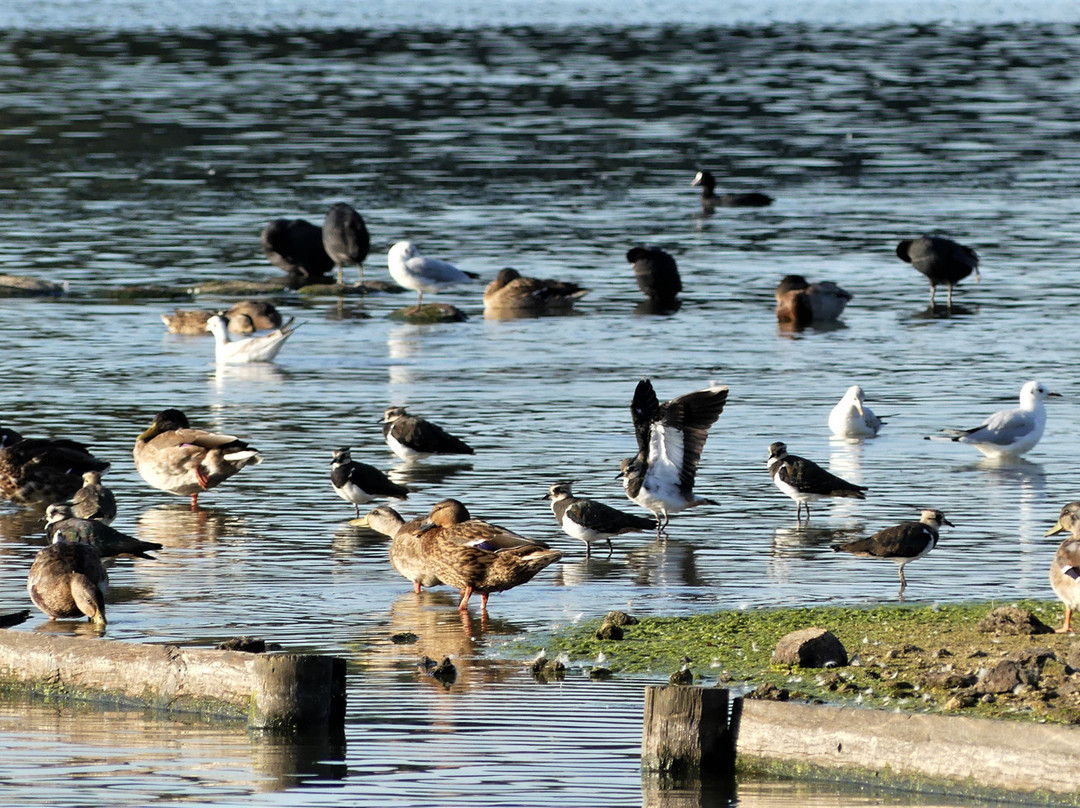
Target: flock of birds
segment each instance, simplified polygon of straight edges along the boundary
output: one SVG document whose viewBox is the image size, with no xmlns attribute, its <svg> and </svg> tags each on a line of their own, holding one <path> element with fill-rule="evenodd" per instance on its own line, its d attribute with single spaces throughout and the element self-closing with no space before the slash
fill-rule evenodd
<svg viewBox="0 0 1080 808">
<path fill-rule="evenodd" d="M 102 560 L 122 555 L 146 558 L 161 545 L 139 541 L 108 526 L 116 512 L 114 496 L 100 482 L 108 465 L 75 440 L 27 439 L 9 429 L 0 429 L 0 496 L 17 503 L 45 508 L 51 544 L 37 554 L 27 580 L 31 599 L 50 619 L 80 617 L 104 624 L 107 571 Z M 419 590 L 444 583 L 459 590 L 461 611 L 477 593 L 485 612 L 490 594 L 522 585 L 563 556 L 559 550 L 472 516 L 462 503 L 451 498 L 436 503 L 428 514 L 408 521 L 388 505 L 377 506 L 361 519 L 359 507 L 384 497 L 404 499 L 410 492 L 375 467 L 353 460 L 347 446 L 333 452 L 330 481 L 336 493 L 354 507 L 357 521 L 390 537 L 390 564 Z M 634 390 L 630 413 L 639 452 L 621 462 L 619 475 L 628 499 L 652 515 L 640 516 L 574 494 L 571 481 L 552 484 L 545 496 L 562 531 L 586 544 L 586 555 L 601 541 L 611 554 L 613 536 L 652 529 L 663 540 L 672 514 L 716 503 L 694 493 L 694 481 L 709 431 L 728 402 L 728 387 L 715 384 L 661 403 L 647 377 Z M 152 488 L 189 497 L 194 510 L 199 495 L 263 458 L 242 439 L 193 428 L 180 410 L 166 409 L 135 440 L 133 455 L 137 471 Z M 301 284 L 333 282 L 325 275 L 336 268 L 338 285 L 343 283 L 343 266 L 357 265 L 361 285 L 371 239 L 361 215 L 345 203 L 332 205 L 321 228 L 302 219 L 273 221 L 260 235 L 266 256 Z M 162 317 L 171 332 L 214 334 L 217 363 L 271 362 L 296 327 L 265 302 L 245 301 L 222 313 L 180 311 Z M 1035 380 L 1023 385 L 1018 408 L 995 413 L 975 427 L 932 437 L 968 444 L 990 457 L 1017 457 L 1035 446 L 1044 432 L 1046 398 L 1057 395 Z M 790 453 L 782 441 L 768 447 L 767 470 L 778 489 L 796 502 L 796 517 L 810 519 L 810 502 L 835 497 L 865 498 L 866 487 L 845 481 L 808 459 Z M 940 510 L 924 508 L 919 518 L 833 548 L 859 556 L 886 558 L 898 564 L 901 597 L 906 585 L 904 567 L 935 548 L 942 525 L 951 525 Z M 484 308 L 535 313 L 567 308 L 590 291 L 571 282 L 528 278 L 506 268 L 485 289 Z M 947 285 L 949 307 L 954 285 L 979 269 L 976 251 L 938 235 L 899 242 L 895 253 L 928 278 L 932 307 L 937 285 Z M 381 428 L 388 447 L 408 464 L 439 454 L 473 454 L 469 444 L 399 406 L 384 411 Z M 837 319 L 852 296 L 835 283 L 788 275 L 775 288 L 777 321 L 801 326 Z M 392 279 L 417 293 L 416 310 L 422 306 L 423 294 L 477 279 L 446 262 L 422 256 L 410 241 L 396 242 L 386 260 Z M 1055 558 L 1050 577 L 1054 589 L 1067 606 L 1062 632 L 1071 630 L 1071 610 L 1080 607 L 1080 501 L 1065 506 L 1052 532 L 1069 531 Z M 638 246 L 626 253 L 640 289 L 656 310 L 675 310 L 682 287 L 675 259 L 659 248 Z M 856 440 L 876 436 L 884 423 L 866 405 L 863 390 L 855 384 L 832 410 L 827 423 L 835 435 Z M 694 177 L 706 213 L 719 206 L 767 206 L 773 199 L 763 194 L 716 194 L 714 176 L 703 170 Z M 262 336 L 232 337 L 270 329 Z"/>
</svg>

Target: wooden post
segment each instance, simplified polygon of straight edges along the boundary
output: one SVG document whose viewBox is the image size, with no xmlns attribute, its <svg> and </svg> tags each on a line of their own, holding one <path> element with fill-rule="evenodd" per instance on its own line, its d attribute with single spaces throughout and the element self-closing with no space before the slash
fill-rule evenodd
<svg viewBox="0 0 1080 808">
<path fill-rule="evenodd" d="M 735 753 L 735 732 L 729 723 L 729 694 L 727 689 L 679 686 L 650 686 L 646 688 L 642 748 L 642 765 L 645 770 L 658 772 L 676 779 L 729 777 L 734 773 Z"/>
<path fill-rule="evenodd" d="M 282 730 L 291 730 L 314 726 L 331 726 L 343 722 L 345 710 L 345 659 L 312 655 L 282 654 L 257 654 L 254 658 L 252 712 L 249 723 L 254 727 Z"/>
</svg>

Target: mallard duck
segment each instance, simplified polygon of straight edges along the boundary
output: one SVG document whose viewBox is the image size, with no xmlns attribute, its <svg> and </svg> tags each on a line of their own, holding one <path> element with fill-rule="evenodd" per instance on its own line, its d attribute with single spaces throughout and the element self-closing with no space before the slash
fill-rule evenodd
<svg viewBox="0 0 1080 808">
<path fill-rule="evenodd" d="M 430 523 L 420 530 L 421 549 L 431 569 L 443 582 L 460 590 L 462 594 L 458 610 L 465 611 L 473 592 L 480 593 L 482 610 L 486 611 L 488 598 L 491 593 L 505 591 L 529 581 L 539 572 L 562 557 L 562 552 L 481 520 L 472 520 L 463 504 L 455 500 L 445 500 L 433 506 L 429 517 Z"/>
<path fill-rule="evenodd" d="M 198 508 L 198 493 L 215 487 L 248 465 L 255 465 L 262 461 L 261 453 L 235 436 L 216 434 L 190 427 L 188 419 L 181 411 L 171 408 L 158 413 L 150 427 L 138 436 L 133 452 L 136 469 L 146 482 L 153 487 L 177 495 L 190 495 L 192 508 Z"/>
<path fill-rule="evenodd" d="M 1049 577 L 1053 590 L 1066 607 L 1063 625 L 1054 630 L 1058 633 L 1072 633 L 1071 618 L 1074 610 L 1080 609 L 1080 501 L 1073 501 L 1062 507 L 1058 522 L 1044 535 L 1048 536 L 1067 531 L 1072 535 L 1059 545 L 1050 568 Z"/>
<path fill-rule="evenodd" d="M 711 212 L 717 207 L 761 207 L 770 205 L 773 201 L 772 197 L 763 193 L 755 192 L 715 194 L 716 181 L 712 173 L 706 169 L 697 172 L 691 183 L 692 187 L 701 187 L 701 206 L 706 213 Z"/>
<path fill-rule="evenodd" d="M 389 549 L 389 556 L 391 564 L 397 572 L 413 583 L 414 592 L 420 593 L 423 587 L 433 587 L 442 583 L 436 574 L 432 572 L 423 553 L 418 532 L 428 521 L 428 516 L 419 517 L 407 522 L 403 518 L 395 509 L 389 506 L 378 506 L 366 515 L 367 524 L 370 528 L 391 538 Z"/>
<path fill-rule="evenodd" d="M 170 333 L 191 336 L 204 335 L 208 333 L 206 325 L 213 312 L 196 310 L 185 310 L 177 309 L 171 314 L 161 314 L 161 318 Z M 244 335 L 253 333 L 256 329 L 253 321 L 248 315 L 240 313 L 234 316 L 230 315 L 228 324 L 229 330 L 233 333 Z"/>
<path fill-rule="evenodd" d="M 860 385 L 852 385 L 830 413 L 828 423 L 833 434 L 839 437 L 854 438 L 876 437 L 884 422 L 865 405 L 865 395 Z"/>
<path fill-rule="evenodd" d="M 76 518 L 97 520 L 109 525 L 114 520 L 117 513 L 117 507 L 115 497 L 110 489 L 104 486 L 101 481 L 101 472 L 96 470 L 88 470 L 82 475 L 83 485 L 73 496 L 71 510 Z"/>
<path fill-rule="evenodd" d="M 948 292 L 947 305 L 951 307 L 951 298 L 954 285 L 974 272 L 976 281 L 980 280 L 979 269 L 979 258 L 975 250 L 940 236 L 923 236 L 917 239 L 900 241 L 896 249 L 896 254 L 902 260 L 910 264 L 927 278 L 930 284 L 930 307 L 934 306 L 936 286 L 943 283 L 947 285 Z"/>
<path fill-rule="evenodd" d="M 643 247 L 638 246 L 629 250 L 626 255 L 626 260 L 632 264 L 635 278 L 640 290 L 652 302 L 662 308 L 677 308 L 677 296 L 682 290 L 681 280 L 675 259 L 661 248 Z"/>
<path fill-rule="evenodd" d="M 108 576 L 98 553 L 92 546 L 61 541 L 50 545 L 38 552 L 28 574 L 27 588 L 32 602 L 52 620 L 85 616 L 95 623 L 104 625 L 106 621 L 104 596 L 108 586 Z"/>
<path fill-rule="evenodd" d="M 331 483 L 336 493 L 343 499 L 353 504 L 356 512 L 356 518 L 359 518 L 359 504 L 366 504 L 379 497 L 407 498 L 409 492 L 407 488 L 393 482 L 381 471 L 373 466 L 352 460 L 350 447 L 343 447 L 333 452 L 332 461 Z"/>
<path fill-rule="evenodd" d="M 504 311 L 537 314 L 552 311 L 565 311 L 571 307 L 575 301 L 588 294 L 591 290 L 570 282 L 535 278 L 523 276 L 515 269 L 507 268 L 500 271 L 496 278 L 486 287 L 483 297 L 485 311 L 493 312 Z"/>
<path fill-rule="evenodd" d="M 231 340 L 228 333 L 228 318 L 220 313 L 210 317 L 206 324 L 206 330 L 211 332 L 215 339 L 215 361 L 219 364 L 241 364 L 272 361 L 280 351 L 286 341 L 300 325 L 293 325 L 294 318 L 291 318 L 279 328 L 267 334 L 235 340 Z"/>
<path fill-rule="evenodd" d="M 551 508 L 563 531 L 569 536 L 582 540 L 586 545 L 586 557 L 591 556 L 591 543 L 595 541 L 606 541 L 610 555 L 612 551 L 611 537 L 632 532 L 655 529 L 658 525 L 655 519 L 629 514 L 599 502 L 574 496 L 571 482 L 552 484 L 545 498 L 551 500 Z"/>
<path fill-rule="evenodd" d="M 906 585 L 904 570 L 905 565 L 924 556 L 934 549 L 938 542 L 940 529 L 943 524 L 953 526 L 944 516 L 941 511 L 933 509 L 922 509 L 920 521 L 910 521 L 884 529 L 867 538 L 831 547 L 835 551 L 847 552 L 862 557 L 874 557 L 890 559 L 898 565 L 901 597 Z"/>
<path fill-rule="evenodd" d="M 321 228 L 303 219 L 287 219 L 281 218 L 270 223 L 262 232 L 260 238 L 264 254 L 271 263 L 293 276 L 318 281 L 334 267 L 334 262 L 327 253 L 323 245 L 323 236 Z"/>
<path fill-rule="evenodd" d="M 53 504 L 46 509 L 46 533 L 52 543 L 60 541 L 90 545 L 97 550 L 101 558 L 129 555 L 146 559 L 155 559 L 147 551 L 163 549 L 161 544 L 143 541 L 123 533 L 102 522 L 78 517 L 73 512 L 73 507 L 63 504 Z"/>
<path fill-rule="evenodd" d="M 283 325 L 283 317 L 273 304 L 267 301 L 255 300 L 242 300 L 234 304 L 225 312 L 225 316 L 229 323 L 229 330 L 235 333 L 249 334 L 257 330 L 269 330 L 279 328 Z M 239 328 L 234 325 L 234 320 L 239 321 Z"/>
<path fill-rule="evenodd" d="M 835 321 L 843 311 L 847 303 L 853 297 L 850 293 L 831 281 L 823 281 L 811 284 L 802 275 L 786 275 L 773 292 L 777 303 L 775 311 L 777 320 L 782 323 L 789 323 L 802 327 L 815 323 L 821 323 Z"/>
<path fill-rule="evenodd" d="M 20 504 L 41 506 L 70 499 L 81 487 L 83 473 L 90 470 L 102 472 L 109 468 L 110 463 L 93 456 L 86 445 L 72 440 L 44 438 L 28 440 L 12 430 L 5 430 L 0 456 L 0 494 L 3 498 Z"/>
<path fill-rule="evenodd" d="M 422 301 L 422 296 L 425 291 L 434 293 L 451 286 L 470 283 L 480 277 L 474 273 L 463 271 L 447 262 L 422 256 L 411 241 L 401 241 L 394 244 L 388 252 L 388 269 L 391 276 L 399 285 L 418 292 L 417 302 L 414 310 L 419 311 Z"/>
<path fill-rule="evenodd" d="M 363 219 L 359 213 L 346 203 L 336 203 L 327 211 L 322 228 L 323 247 L 337 268 L 337 284 L 343 284 L 343 266 L 347 264 L 358 266 L 359 280 L 363 284 L 363 262 L 368 254 L 370 246 L 370 236 Z"/>
<path fill-rule="evenodd" d="M 409 462 L 435 454 L 474 454 L 474 450 L 463 441 L 450 434 L 436 424 L 420 417 L 410 415 L 405 407 L 390 407 L 385 410 L 382 423 L 384 438 L 390 449 L 402 460 Z"/>
</svg>

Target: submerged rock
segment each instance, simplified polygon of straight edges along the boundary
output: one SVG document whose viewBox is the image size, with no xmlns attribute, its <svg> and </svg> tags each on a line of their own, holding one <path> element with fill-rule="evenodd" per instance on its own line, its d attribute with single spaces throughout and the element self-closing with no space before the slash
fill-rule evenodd
<svg viewBox="0 0 1080 808">
<path fill-rule="evenodd" d="M 467 320 L 467 315 L 455 306 L 443 303 L 423 304 L 418 310 L 413 306 L 406 307 L 392 312 L 387 316 L 391 319 L 398 320 L 414 324 L 432 324 L 437 323 L 460 322 Z"/>
<path fill-rule="evenodd" d="M 0 274 L 0 298 L 29 297 L 54 297 L 63 295 L 65 290 L 63 285 L 27 276 L 21 276 Z"/>
</svg>

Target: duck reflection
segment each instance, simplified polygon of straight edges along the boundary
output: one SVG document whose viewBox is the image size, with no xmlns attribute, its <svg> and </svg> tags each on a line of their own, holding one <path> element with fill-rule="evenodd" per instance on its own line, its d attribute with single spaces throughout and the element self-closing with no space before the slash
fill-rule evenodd
<svg viewBox="0 0 1080 808">
<path fill-rule="evenodd" d="M 350 520 L 336 528 L 331 538 L 331 551 L 333 564 L 349 564 L 357 560 L 357 553 L 364 553 L 366 557 L 371 555 L 365 552 L 370 548 L 376 548 L 371 551 L 377 554 L 385 555 L 389 540 L 386 536 L 366 526 L 355 524 L 358 520 Z"/>
<path fill-rule="evenodd" d="M 218 393 L 223 393 L 228 386 L 247 385 L 259 385 L 269 388 L 279 388 L 284 382 L 288 375 L 272 362 L 259 362 L 244 364 L 216 364 L 212 378 L 215 389 Z"/>
<path fill-rule="evenodd" d="M 20 508 L 16 510 L 0 514 L 0 539 L 23 540 L 42 546 L 46 545 L 44 512 L 40 510 L 27 508 Z"/>
<path fill-rule="evenodd" d="M 817 333 L 826 333 L 845 329 L 849 327 L 843 321 L 835 320 L 829 321 L 813 322 L 808 324 L 802 323 L 778 321 L 777 325 L 779 336 L 794 337 L 803 334 L 804 332 Z"/>
<path fill-rule="evenodd" d="M 142 512 L 136 519 L 135 534 L 140 540 L 157 542 L 167 547 L 190 547 L 217 540 L 231 532 L 236 532 L 234 527 L 230 532 L 229 521 L 242 522 L 240 518 L 216 508 L 203 508 L 193 512 L 186 503 L 173 503 L 157 506 Z"/>
<path fill-rule="evenodd" d="M 682 301 L 677 299 L 673 301 L 660 301 L 652 299 L 647 299 L 636 304 L 633 312 L 635 316 L 658 316 L 673 315 L 679 311 L 683 305 Z"/>
<path fill-rule="evenodd" d="M 627 561 L 633 572 L 633 579 L 636 585 L 658 587 L 703 586 L 705 582 L 698 574 L 695 558 L 695 546 L 685 541 L 670 538 L 660 541 L 655 541 L 648 546 L 633 550 L 627 554 Z"/>
</svg>

